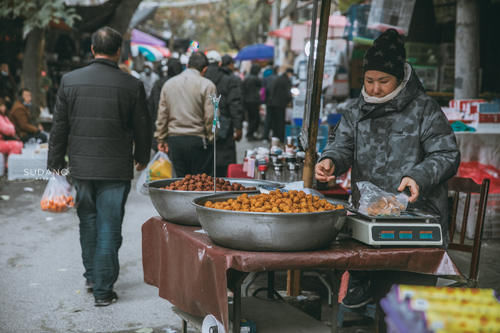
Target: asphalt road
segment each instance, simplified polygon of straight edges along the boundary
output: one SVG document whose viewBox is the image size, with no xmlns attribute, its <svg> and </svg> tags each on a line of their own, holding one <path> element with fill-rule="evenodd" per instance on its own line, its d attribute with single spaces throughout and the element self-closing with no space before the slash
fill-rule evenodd
<svg viewBox="0 0 500 333">
<path fill-rule="evenodd" d="M 38 205 L 46 183 L 42 181 L 8 182 L 3 178 L 0 182 L 0 195 L 10 195 L 10 200 L 0 200 L 0 332 L 128 332 L 153 332 L 180 332 L 180 319 L 171 312 L 171 304 L 158 296 L 158 289 L 144 283 L 142 266 L 141 225 L 150 217 L 157 214 L 148 197 L 136 193 L 135 188 L 132 189 L 127 202 L 125 218 L 123 224 L 123 244 L 120 250 L 121 271 L 115 289 L 119 296 L 118 302 L 110 306 L 102 308 L 95 308 L 93 295 L 87 293 L 84 287 L 83 268 L 79 241 L 78 220 L 75 210 L 62 213 L 43 212 Z"/>
</svg>

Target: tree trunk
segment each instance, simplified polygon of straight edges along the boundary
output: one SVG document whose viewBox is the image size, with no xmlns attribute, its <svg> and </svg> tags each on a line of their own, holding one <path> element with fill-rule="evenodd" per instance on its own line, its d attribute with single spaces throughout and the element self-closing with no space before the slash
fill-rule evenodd
<svg viewBox="0 0 500 333">
<path fill-rule="evenodd" d="M 23 82 L 23 87 L 29 89 L 32 93 L 32 103 L 35 110 L 39 110 L 39 108 L 43 103 L 42 93 L 40 87 L 40 79 L 43 61 L 45 38 L 44 30 L 40 28 L 34 28 L 28 35 L 27 37 L 23 61 L 23 68 L 22 72 Z"/>
<path fill-rule="evenodd" d="M 457 3 L 457 13 L 455 43 L 455 78 L 454 99 L 464 99 L 477 98 L 479 94 L 479 70 L 480 66 L 479 29 L 479 4 L 474 1 L 464 0 L 459 0 Z"/>
<path fill-rule="evenodd" d="M 127 30 L 131 19 L 141 1 L 142 0 L 124 0 L 121 1 L 108 25 L 112 28 L 118 31 L 123 35 Z"/>
</svg>

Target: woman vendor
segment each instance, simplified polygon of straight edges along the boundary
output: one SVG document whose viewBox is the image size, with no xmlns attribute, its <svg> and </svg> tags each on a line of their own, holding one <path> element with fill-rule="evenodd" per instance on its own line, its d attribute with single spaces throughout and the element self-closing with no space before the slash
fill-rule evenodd
<svg viewBox="0 0 500 333">
<path fill-rule="evenodd" d="M 445 247 L 448 240 L 447 180 L 454 176 L 459 166 L 460 156 L 455 137 L 446 117 L 437 102 L 425 94 L 424 89 L 412 67 L 405 62 L 406 56 L 403 39 L 396 30 L 389 29 L 378 37 L 371 48 L 366 52 L 363 63 L 364 83 L 361 94 L 349 111 L 344 114 L 315 168 L 316 180 L 326 182 L 343 173 L 352 167 L 352 202 L 357 208 L 360 196 L 356 183 L 362 181 L 369 181 L 383 190 L 393 193 L 405 191 L 409 194 L 409 207 L 419 209 L 439 216 Z M 362 272 L 355 274 L 351 271 L 348 293 L 343 302 L 345 306 L 353 308 L 362 306 L 370 301 L 369 281 Z"/>
</svg>

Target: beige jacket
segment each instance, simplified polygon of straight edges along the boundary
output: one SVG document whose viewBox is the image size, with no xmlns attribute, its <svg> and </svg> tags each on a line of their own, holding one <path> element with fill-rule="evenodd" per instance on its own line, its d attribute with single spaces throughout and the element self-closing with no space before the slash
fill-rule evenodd
<svg viewBox="0 0 500 333">
<path fill-rule="evenodd" d="M 180 74 L 168 80 L 162 88 L 161 93 L 156 124 L 156 130 L 154 135 L 158 142 L 165 142 L 168 136 L 183 136 L 188 135 L 206 138 L 210 141 L 213 139 L 212 126 L 214 108 L 209 95 L 216 95 L 216 86 L 209 80 L 201 76 L 200 72 L 195 69 L 188 68 Z"/>
</svg>

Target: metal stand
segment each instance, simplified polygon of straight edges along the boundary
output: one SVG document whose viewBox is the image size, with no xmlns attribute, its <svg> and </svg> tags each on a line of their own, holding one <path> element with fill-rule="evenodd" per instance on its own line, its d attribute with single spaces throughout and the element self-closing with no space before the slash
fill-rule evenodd
<svg viewBox="0 0 500 333">
<path fill-rule="evenodd" d="M 217 128 L 220 128 L 220 125 L 218 113 L 219 103 L 221 96 L 220 94 L 218 97 L 215 95 L 210 95 L 211 100 L 213 105 L 214 105 L 214 117 L 212 126 L 213 140 L 213 147 L 214 155 L 213 153 L 214 158 L 213 163 L 213 173 L 214 189 L 214 193 L 216 193 L 216 132 Z"/>
</svg>

